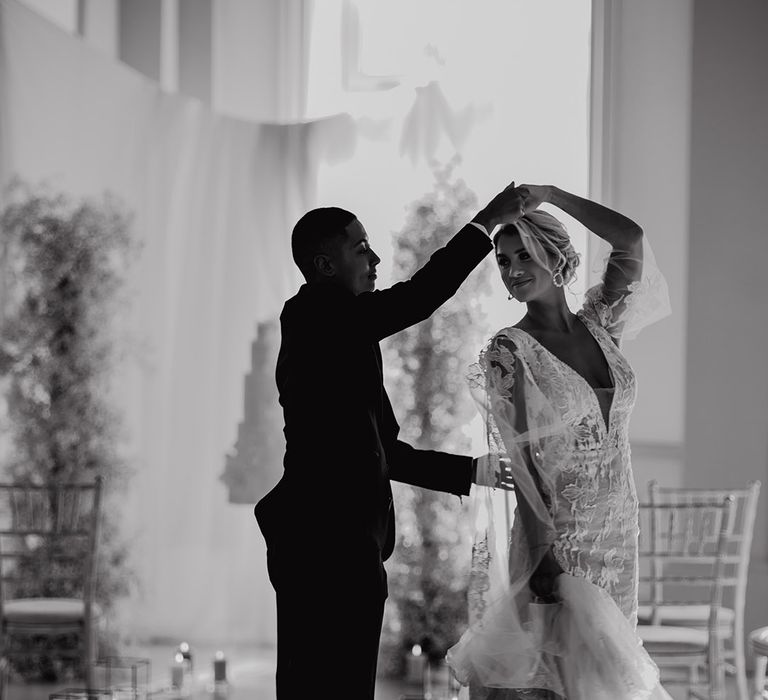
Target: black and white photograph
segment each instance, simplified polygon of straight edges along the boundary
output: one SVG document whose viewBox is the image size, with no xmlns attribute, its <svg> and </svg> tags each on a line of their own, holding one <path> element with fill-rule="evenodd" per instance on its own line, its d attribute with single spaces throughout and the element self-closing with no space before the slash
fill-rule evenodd
<svg viewBox="0 0 768 700">
<path fill-rule="evenodd" d="M 768 498 L 768 324 L 768 1 L 756 0 L 0 0 L 0 700 L 768 700 Z"/>
</svg>

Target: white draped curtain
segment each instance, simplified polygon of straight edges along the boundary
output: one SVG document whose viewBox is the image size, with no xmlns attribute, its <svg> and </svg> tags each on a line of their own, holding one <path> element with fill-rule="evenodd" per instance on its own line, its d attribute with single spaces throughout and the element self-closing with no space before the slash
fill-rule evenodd
<svg viewBox="0 0 768 700">
<path fill-rule="evenodd" d="M 106 506 L 119 512 L 139 585 L 122 607 L 118 631 L 132 634 L 232 642 L 274 639 L 273 599 L 266 575 L 264 547 L 249 505 L 230 505 L 226 487 L 219 479 L 243 416 L 243 391 L 258 323 L 275 317 L 299 283 L 290 256 L 289 235 L 294 222 L 312 203 L 317 161 L 334 157 L 334 142 L 345 134 L 345 118 L 334 117 L 293 125 L 257 124 L 216 115 L 198 101 L 163 92 L 153 82 L 52 25 L 14 0 L 0 0 L 0 174 L 4 185 L 15 175 L 78 196 L 93 196 L 109 190 L 119 195 L 134 216 L 132 232 L 143 248 L 130 276 L 130 305 L 115 325 L 129 340 L 115 380 L 114 399 L 125 420 L 125 452 L 134 469 L 127 491 Z"/>
</svg>

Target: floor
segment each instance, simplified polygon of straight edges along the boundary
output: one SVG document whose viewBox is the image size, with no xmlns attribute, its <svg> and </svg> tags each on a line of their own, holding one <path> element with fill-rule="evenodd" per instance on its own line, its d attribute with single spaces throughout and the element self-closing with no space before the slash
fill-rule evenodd
<svg viewBox="0 0 768 700">
<path fill-rule="evenodd" d="M 218 648 L 192 645 L 193 673 L 185 674 L 185 693 L 170 692 L 173 659 L 176 648 L 171 644 L 155 644 L 123 648 L 120 657 L 148 659 L 151 677 L 150 690 L 153 700 L 175 700 L 179 698 L 225 700 L 274 700 L 275 694 L 274 687 L 275 649 L 249 646 L 224 650 L 226 659 L 227 691 L 224 695 L 214 692 L 213 677 L 213 661 Z M 83 686 L 75 682 L 56 684 L 22 684 L 17 678 L 11 678 L 7 695 L 0 700 L 48 700 L 51 694 Z M 377 681 L 376 700 L 401 700 L 405 698 L 420 697 L 421 685 L 402 681 L 382 678 Z M 330 697 L 324 681 L 318 679 L 318 697 Z M 439 692 L 432 695 L 433 700 L 448 700 L 447 692 Z M 97 669 L 96 686 L 103 677 L 103 669 Z M 131 672 L 127 671 L 126 680 Z"/>
<path fill-rule="evenodd" d="M 213 684 L 213 660 L 218 649 L 201 645 L 192 647 L 194 665 L 192 674 L 187 674 L 185 692 L 180 696 L 177 691 L 170 692 L 171 676 L 175 646 L 171 644 L 155 644 L 124 648 L 121 652 L 122 656 L 149 660 L 151 672 L 150 690 L 153 700 L 204 700 L 274 700 L 274 672 L 275 656 L 274 649 L 250 646 L 224 650 L 226 655 L 226 673 L 229 682 L 225 693 L 219 693 Z M 1 700 L 49 700 L 50 695 L 66 688 L 78 687 L 76 683 L 57 684 L 23 684 L 12 678 L 6 695 Z M 420 684 L 381 678 L 377 683 L 376 700 L 407 700 L 423 698 Z M 448 700 L 454 696 L 449 695 L 441 672 L 430 700 Z M 681 686 L 666 686 L 674 700 L 682 700 L 687 696 Z M 332 697 L 324 681 L 318 678 L 318 697 Z M 728 700 L 735 700 L 735 690 L 731 684 L 728 690 Z M 112 700 L 122 700 L 117 693 Z"/>
</svg>

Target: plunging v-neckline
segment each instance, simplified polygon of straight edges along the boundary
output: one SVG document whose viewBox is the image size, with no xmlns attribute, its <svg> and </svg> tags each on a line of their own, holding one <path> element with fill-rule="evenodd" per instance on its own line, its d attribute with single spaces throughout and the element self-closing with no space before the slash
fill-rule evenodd
<svg viewBox="0 0 768 700">
<path fill-rule="evenodd" d="M 587 386 L 596 402 L 598 410 L 606 435 L 610 432 L 612 413 L 615 401 L 615 395 L 616 383 L 614 374 L 607 356 L 603 347 L 599 340 L 594 334 L 585 320 L 581 318 L 580 312 L 577 312 L 576 316 L 597 344 L 606 364 L 613 387 L 594 387 L 577 371 L 570 365 L 559 357 L 545 346 L 529 332 L 515 326 L 512 327 L 528 336 L 531 340 L 559 363 L 566 368 L 583 382 Z M 608 407 L 607 416 L 603 413 L 603 408 L 597 393 L 599 391 L 612 391 L 610 403 Z"/>
</svg>

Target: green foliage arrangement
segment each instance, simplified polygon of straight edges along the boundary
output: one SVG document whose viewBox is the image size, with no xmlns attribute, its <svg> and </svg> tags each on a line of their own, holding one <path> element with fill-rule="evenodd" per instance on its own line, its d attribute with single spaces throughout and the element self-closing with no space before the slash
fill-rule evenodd
<svg viewBox="0 0 768 700">
<path fill-rule="evenodd" d="M 384 673 L 401 673 L 412 646 L 418 643 L 433 663 L 443 658 L 447 649 L 456 642 L 466 626 L 466 594 L 471 552 L 470 525 L 465 505 L 455 496 L 395 483 L 398 541 L 388 567 L 390 595 L 382 634 L 380 668 Z M 477 355 L 487 325 L 477 297 L 488 292 L 488 275 L 482 264 L 461 287 L 457 294 L 428 319 L 390 338 L 385 347 L 389 386 L 405 440 L 420 448 L 469 454 L 469 439 L 462 430 L 476 413 L 465 379 L 467 368 Z M 412 204 L 403 229 L 395 235 L 394 276 L 406 279 L 470 220 L 477 206 L 476 196 L 454 175 L 457 159 L 443 167 L 434 167 L 434 188 Z"/>
<path fill-rule="evenodd" d="M 108 616 L 118 598 L 127 593 L 131 579 L 127 561 L 127 549 L 118 532 L 115 509 L 108 504 L 124 487 L 130 471 L 120 452 L 120 415 L 110 403 L 110 378 L 117 355 L 114 338 L 116 312 L 121 304 L 126 272 L 137 250 L 130 237 L 130 218 L 116 197 L 106 195 L 100 199 L 79 200 L 16 181 L 7 191 L 0 221 L 3 281 L 0 290 L 0 382 L 7 416 L 1 431 L 9 449 L 2 466 L 3 480 L 44 485 L 67 482 L 92 482 L 97 475 L 103 476 L 104 488 L 95 597 L 104 618 Z M 24 595 L 67 595 L 68 590 L 51 590 L 47 581 L 45 590 L 24 590 Z M 42 668 L 18 669 L 27 675 L 39 675 Z M 35 567 L 34 557 L 27 566 Z"/>
</svg>

